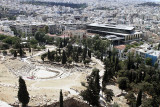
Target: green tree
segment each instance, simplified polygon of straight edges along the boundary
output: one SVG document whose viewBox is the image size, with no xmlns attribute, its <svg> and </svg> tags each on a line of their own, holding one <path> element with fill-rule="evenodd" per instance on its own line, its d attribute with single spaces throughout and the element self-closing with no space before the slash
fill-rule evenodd
<svg viewBox="0 0 160 107">
<path fill-rule="evenodd" d="M 142 90 L 140 90 L 138 94 L 136 103 L 136 107 L 139 107 L 141 105 L 142 101 Z"/>
<path fill-rule="evenodd" d="M 18 52 L 14 51 L 14 57 L 17 57 L 17 53 Z"/>
<path fill-rule="evenodd" d="M 42 54 L 41 58 L 44 63 L 44 58 L 45 58 Z"/>
<path fill-rule="evenodd" d="M 27 88 L 25 82 L 22 78 L 23 77 L 19 77 L 19 84 L 18 97 L 19 101 L 22 103 L 22 107 L 26 107 L 29 102 L 30 99 L 29 94 L 27 90 Z"/>
<path fill-rule="evenodd" d="M 148 57 L 148 58 L 145 59 L 146 66 L 147 65 L 152 66 L 152 59 Z"/>
<path fill-rule="evenodd" d="M 62 64 L 66 64 L 67 60 L 66 54 L 64 50 L 63 51 L 62 60 Z"/>
<path fill-rule="evenodd" d="M 19 52 L 21 59 L 23 55 L 23 53 L 22 46 L 20 44 Z"/>
<path fill-rule="evenodd" d="M 157 106 L 153 106 L 154 104 L 153 103 L 153 99 L 149 98 L 147 99 L 145 99 L 142 103 L 142 107 L 159 107 Z"/>
<path fill-rule="evenodd" d="M 83 98 L 85 100 L 90 104 L 94 106 L 99 107 L 99 92 L 100 88 L 98 87 L 100 87 L 98 83 L 99 83 L 99 75 L 98 77 L 99 73 L 99 70 L 95 68 L 94 70 L 93 68 L 91 75 L 87 78 L 88 86 L 86 86 L 87 89 L 81 92 L 81 95 Z"/>
<path fill-rule="evenodd" d="M 29 45 L 29 53 L 31 53 L 31 47 Z"/>
<path fill-rule="evenodd" d="M 45 33 L 48 33 L 49 31 L 49 27 L 47 26 L 45 26 Z"/>
<path fill-rule="evenodd" d="M 91 60 L 89 59 L 85 59 L 83 62 L 85 65 L 90 63 Z"/>
<path fill-rule="evenodd" d="M 48 48 L 48 53 L 47 57 L 50 62 L 51 59 L 51 54 Z"/>
<path fill-rule="evenodd" d="M 59 48 L 63 48 L 63 44 L 61 38 L 59 44 L 60 42 L 59 47 Z"/>
<path fill-rule="evenodd" d="M 112 96 L 113 98 L 114 94 L 112 90 L 110 89 L 105 89 L 104 91 L 105 97 L 107 102 L 113 101 Z"/>
<path fill-rule="evenodd" d="M 87 59 L 86 58 L 87 50 L 87 46 L 85 46 L 85 48 L 83 50 L 83 60 Z"/>
<path fill-rule="evenodd" d="M 45 37 L 45 33 L 40 31 L 37 31 L 35 34 L 35 39 L 40 42 L 45 42 L 44 35 Z"/>
<path fill-rule="evenodd" d="M 16 37 L 12 37 L 8 36 L 7 38 L 3 39 L 3 43 L 4 42 L 8 44 L 12 45 L 18 42 L 19 43 L 20 42 L 20 38 Z"/>
<path fill-rule="evenodd" d="M 96 71 L 95 84 L 97 91 L 98 96 L 99 95 L 101 87 L 100 86 L 100 80 L 99 82 L 100 78 L 99 73 L 99 69 L 94 68 L 96 69 Z"/>
<path fill-rule="evenodd" d="M 73 60 L 70 56 L 67 60 L 67 61 L 69 64 L 69 66 L 72 62 Z"/>
<path fill-rule="evenodd" d="M 93 78 L 92 77 L 89 81 L 88 85 L 86 90 L 82 91 L 80 95 L 84 98 L 82 99 L 85 100 L 90 104 L 94 106 L 99 107 L 99 95 L 97 95 L 97 93 L 94 82 Z"/>
<path fill-rule="evenodd" d="M 105 71 L 102 79 L 102 91 L 103 93 L 106 88 L 107 83 L 109 82 L 108 73 L 109 72 Z"/>
<path fill-rule="evenodd" d="M 60 107 L 63 107 L 63 97 L 62 90 L 60 90 Z"/>
<path fill-rule="evenodd" d="M 128 78 L 124 77 L 120 77 L 118 80 L 119 87 L 122 91 L 128 88 L 128 82 L 129 82 Z"/>
<path fill-rule="evenodd" d="M 37 45 L 38 43 L 39 42 L 35 39 L 33 38 L 29 41 L 31 45 Z"/>
<path fill-rule="evenodd" d="M 138 69 L 139 65 L 142 61 L 142 59 L 137 53 L 136 55 L 136 62 L 135 60 L 136 64 L 136 68 Z"/>
<path fill-rule="evenodd" d="M 70 57 L 73 49 L 72 44 L 68 44 L 67 47 L 67 56 Z"/>
<path fill-rule="evenodd" d="M 134 61 L 135 63 L 134 58 L 133 54 L 134 56 L 134 54 L 129 52 L 128 57 L 128 59 L 126 61 L 127 68 L 128 70 L 133 69 L 135 68 Z"/>
<path fill-rule="evenodd" d="M 129 105 L 132 105 L 130 106 L 134 107 L 136 101 L 136 97 L 135 97 L 133 92 L 128 92 L 128 93 L 125 97 L 127 100 Z"/>
<path fill-rule="evenodd" d="M 90 59 L 91 57 L 91 50 L 88 49 L 88 55 Z"/>
<path fill-rule="evenodd" d="M 160 42 L 158 45 L 158 50 L 160 50 Z"/>
<path fill-rule="evenodd" d="M 7 51 L 3 50 L 5 51 L 2 52 L 4 56 L 7 55 Z"/>
</svg>

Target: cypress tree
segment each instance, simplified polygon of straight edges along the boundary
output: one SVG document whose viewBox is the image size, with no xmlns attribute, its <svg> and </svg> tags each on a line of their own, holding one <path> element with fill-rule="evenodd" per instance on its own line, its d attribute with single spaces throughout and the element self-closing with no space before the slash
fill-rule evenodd
<svg viewBox="0 0 160 107">
<path fill-rule="evenodd" d="M 91 52 L 92 51 L 88 50 L 88 55 L 91 59 Z"/>
<path fill-rule="evenodd" d="M 61 56 L 61 49 L 59 47 L 58 51 L 60 56 Z"/>
<path fill-rule="evenodd" d="M 63 47 L 67 46 L 66 45 L 66 40 L 64 36 Z"/>
<path fill-rule="evenodd" d="M 63 50 L 62 63 L 62 64 L 66 64 L 67 59 L 65 51 Z"/>
<path fill-rule="evenodd" d="M 105 71 L 102 79 L 102 91 L 103 93 L 106 87 L 108 81 L 109 83 L 108 73 L 109 72 Z"/>
<path fill-rule="evenodd" d="M 95 83 L 96 87 L 98 96 L 100 92 L 100 87 L 101 89 L 100 85 L 99 78 L 100 80 L 99 71 L 100 70 L 96 71 Z"/>
<path fill-rule="evenodd" d="M 99 95 L 97 95 L 97 93 L 96 88 L 94 82 L 94 78 L 91 78 L 88 83 L 87 89 L 81 92 L 81 95 L 83 98 L 85 100 L 90 104 L 94 106 L 99 107 Z"/>
<path fill-rule="evenodd" d="M 142 90 L 140 90 L 138 94 L 136 103 L 136 107 L 139 107 L 141 105 L 142 101 L 141 102 L 142 98 Z"/>
<path fill-rule="evenodd" d="M 83 60 L 87 59 L 86 58 L 87 50 L 87 46 L 85 46 L 85 48 L 83 50 Z"/>
<path fill-rule="evenodd" d="M 31 53 L 31 48 L 29 46 L 29 53 Z"/>
<path fill-rule="evenodd" d="M 48 55 L 48 60 L 51 60 L 51 55 L 49 49 L 48 50 L 48 54 L 47 57 Z"/>
<path fill-rule="evenodd" d="M 88 103 L 94 106 L 99 107 L 99 97 L 100 99 L 99 94 L 100 91 L 99 78 L 100 80 L 99 75 L 99 70 L 97 69 L 93 69 L 91 75 L 87 78 L 88 84 L 87 89 L 84 91 L 82 91 L 81 96 L 82 96 L 84 100 L 88 101 Z"/>
<path fill-rule="evenodd" d="M 21 46 L 20 47 L 19 52 L 21 59 L 23 55 L 23 51 Z"/>
<path fill-rule="evenodd" d="M 60 43 L 59 48 L 63 48 L 62 40 L 60 40 Z"/>
<path fill-rule="evenodd" d="M 22 103 L 22 107 L 26 107 L 29 102 L 30 99 L 29 94 L 27 90 L 27 88 L 25 82 L 22 78 L 23 77 L 19 77 L 19 85 L 18 98 L 21 103 Z"/>
<path fill-rule="evenodd" d="M 42 54 L 41 58 L 44 63 L 44 58 L 45 58 Z"/>
<path fill-rule="evenodd" d="M 14 51 L 14 57 L 17 57 L 17 53 L 18 52 Z"/>
<path fill-rule="evenodd" d="M 62 90 L 60 90 L 60 107 L 63 107 L 63 97 Z"/>
</svg>

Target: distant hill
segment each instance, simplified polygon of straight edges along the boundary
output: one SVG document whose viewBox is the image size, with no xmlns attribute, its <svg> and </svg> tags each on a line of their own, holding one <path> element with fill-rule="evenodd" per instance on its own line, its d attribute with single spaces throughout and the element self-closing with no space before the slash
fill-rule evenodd
<svg viewBox="0 0 160 107">
<path fill-rule="evenodd" d="M 157 7 L 158 6 L 159 8 L 160 4 L 158 4 L 154 2 L 148 2 L 139 4 L 137 5 L 141 6 L 148 6 Z"/>
<path fill-rule="evenodd" d="M 45 1 L 37 1 L 31 0 L 33 1 L 24 1 L 20 3 L 27 4 L 39 5 L 52 6 L 62 6 L 74 8 L 86 8 L 87 6 L 87 4 L 83 3 L 76 3 L 78 4 L 74 3 L 72 3 L 66 2 L 68 3 L 60 2 L 53 2 L 47 1 L 49 2 Z"/>
</svg>

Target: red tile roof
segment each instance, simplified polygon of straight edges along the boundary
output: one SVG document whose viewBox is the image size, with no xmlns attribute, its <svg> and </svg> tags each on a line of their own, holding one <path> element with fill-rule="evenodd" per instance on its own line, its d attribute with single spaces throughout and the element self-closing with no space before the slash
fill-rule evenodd
<svg viewBox="0 0 160 107">
<path fill-rule="evenodd" d="M 113 47 L 120 50 L 124 50 L 126 47 L 126 45 L 119 45 L 117 46 Z"/>
</svg>

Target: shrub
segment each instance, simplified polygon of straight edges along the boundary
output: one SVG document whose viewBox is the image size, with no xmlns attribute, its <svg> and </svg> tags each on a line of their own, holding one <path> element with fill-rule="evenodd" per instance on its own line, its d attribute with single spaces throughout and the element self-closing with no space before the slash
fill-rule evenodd
<svg viewBox="0 0 160 107">
<path fill-rule="evenodd" d="M 2 51 L 3 55 L 7 55 L 7 51 L 3 51 L 3 53 Z"/>
<path fill-rule="evenodd" d="M 1 44 L 0 47 L 1 50 L 9 49 L 9 45 L 4 43 L 5 44 Z"/>
</svg>

